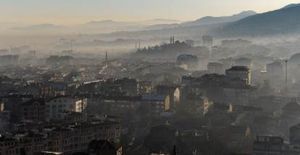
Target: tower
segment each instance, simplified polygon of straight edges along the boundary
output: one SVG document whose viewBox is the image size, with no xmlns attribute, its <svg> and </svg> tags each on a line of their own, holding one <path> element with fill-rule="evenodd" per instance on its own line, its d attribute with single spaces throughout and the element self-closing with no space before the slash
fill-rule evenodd
<svg viewBox="0 0 300 155">
<path fill-rule="evenodd" d="M 105 64 L 107 67 L 108 63 L 108 52 L 106 50 L 105 59 Z"/>
<path fill-rule="evenodd" d="M 288 86 L 288 60 L 287 59 L 283 62 L 285 62 L 285 87 L 287 90 Z"/>
<path fill-rule="evenodd" d="M 138 45 L 138 49 L 141 49 L 141 41 L 139 39 Z"/>
<path fill-rule="evenodd" d="M 175 44 L 175 38 L 176 37 L 172 36 L 170 38 L 170 44 Z"/>
</svg>

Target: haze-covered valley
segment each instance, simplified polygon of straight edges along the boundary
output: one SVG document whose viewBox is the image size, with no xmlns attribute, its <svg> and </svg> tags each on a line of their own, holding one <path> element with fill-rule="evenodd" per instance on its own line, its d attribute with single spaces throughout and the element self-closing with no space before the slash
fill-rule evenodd
<svg viewBox="0 0 300 155">
<path fill-rule="evenodd" d="M 166 19 L 156 19 L 145 21 L 139 21 L 127 22 L 107 20 L 97 21 L 91 21 L 86 23 L 74 25 L 58 25 L 50 23 L 33 25 L 21 23 L 0 23 L 1 27 L 0 32 L 0 47 L 4 50 L 14 48 L 20 48 L 20 51 L 26 52 L 26 50 L 35 50 L 41 54 L 49 54 L 60 53 L 61 51 L 74 49 L 74 52 L 102 53 L 106 51 L 121 53 L 135 52 L 138 46 L 141 48 L 169 42 L 169 36 L 175 36 L 177 40 L 194 40 L 196 45 L 202 46 L 202 35 L 208 35 L 213 36 L 217 46 L 224 39 L 245 39 L 251 41 L 255 44 L 264 46 L 266 48 L 272 49 L 270 54 L 282 57 L 282 53 L 296 53 L 299 43 L 299 21 L 300 5 L 293 4 L 273 11 L 262 13 L 257 13 L 253 11 L 244 11 L 230 16 L 216 17 L 208 16 L 197 19 L 193 21 L 182 21 Z"/>
<path fill-rule="evenodd" d="M 0 14 L 0 50 L 0 155 L 179 155 L 300 155 L 300 4 L 290 4 L 295 0 L 284 0 L 268 1 L 254 0 L 250 1 L 232 0 L 225 1 L 201 0 L 93 0 L 86 1 L 78 0 L 63 1 L 59 0 L 28 0 L 24 1 L 0 0 L 0 8 L 5 14 Z"/>
</svg>

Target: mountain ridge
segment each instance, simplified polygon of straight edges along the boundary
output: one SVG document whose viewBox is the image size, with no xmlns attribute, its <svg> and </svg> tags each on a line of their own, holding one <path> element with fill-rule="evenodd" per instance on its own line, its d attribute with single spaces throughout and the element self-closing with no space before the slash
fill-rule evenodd
<svg viewBox="0 0 300 155">
<path fill-rule="evenodd" d="M 228 24 L 215 32 L 217 34 L 219 33 L 226 36 L 257 36 L 266 35 L 283 34 L 287 34 L 296 33 L 300 32 L 300 5 L 295 5 L 289 6 L 289 5 L 280 9 L 267 12 L 258 14 L 251 16 L 245 18 Z"/>
<path fill-rule="evenodd" d="M 231 22 L 239 20 L 253 15 L 257 14 L 257 13 L 251 10 L 246 10 L 248 11 L 243 11 L 237 14 L 234 14 L 230 16 L 221 16 L 217 17 L 211 16 L 206 16 L 193 21 L 188 22 L 184 23 L 183 23 L 180 25 L 187 26 L 193 26 L 202 25 L 215 24 L 227 22 Z"/>
</svg>

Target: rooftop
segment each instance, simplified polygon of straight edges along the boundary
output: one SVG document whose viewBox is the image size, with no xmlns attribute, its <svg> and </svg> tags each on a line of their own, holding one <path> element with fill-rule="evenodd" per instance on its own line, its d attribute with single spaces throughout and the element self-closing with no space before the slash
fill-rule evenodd
<svg viewBox="0 0 300 155">
<path fill-rule="evenodd" d="M 245 66 L 232 66 L 231 68 L 226 70 L 227 71 L 249 71 L 249 68 Z"/>
</svg>

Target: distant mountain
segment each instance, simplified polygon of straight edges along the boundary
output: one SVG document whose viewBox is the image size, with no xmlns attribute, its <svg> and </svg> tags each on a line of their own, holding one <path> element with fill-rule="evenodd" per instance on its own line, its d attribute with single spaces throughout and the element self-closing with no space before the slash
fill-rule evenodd
<svg viewBox="0 0 300 155">
<path fill-rule="evenodd" d="M 287 8 L 296 7 L 300 6 L 300 4 L 290 4 L 284 7 L 282 8 Z"/>
<path fill-rule="evenodd" d="M 117 32 L 106 34 L 102 34 L 101 36 L 105 38 L 130 38 L 143 37 L 145 38 L 150 37 L 154 38 L 167 37 L 171 34 L 180 37 L 198 38 L 202 36 L 200 35 L 206 34 L 210 34 L 214 32 L 212 30 L 220 29 L 218 28 L 222 27 L 230 22 L 236 21 L 240 19 L 248 17 L 257 14 L 253 11 L 245 11 L 238 14 L 230 16 L 216 17 L 205 17 L 194 21 L 181 23 L 164 24 L 160 24 L 148 26 L 141 29 L 142 30 L 129 31 Z"/>
<path fill-rule="evenodd" d="M 216 17 L 208 16 L 192 21 L 180 23 L 178 21 L 174 20 L 170 20 L 171 24 L 158 24 L 149 26 L 145 29 L 163 29 L 179 27 L 191 27 L 209 25 L 213 25 L 227 23 L 237 21 L 244 18 L 257 14 L 253 11 L 244 11 L 240 13 L 230 16 L 226 16 Z M 167 23 L 167 21 L 164 22 Z"/>
<path fill-rule="evenodd" d="M 136 21 L 118 21 L 108 20 L 92 21 L 82 24 L 75 25 L 71 26 L 64 26 L 47 23 L 45 24 L 28 25 L 16 26 L 8 27 L 9 25 L 4 28 L 4 24 L 0 23 L 0 27 L 4 30 L 8 29 L 14 31 L 14 32 L 31 33 L 31 32 L 38 33 L 86 33 L 90 34 L 97 33 L 108 33 L 120 31 L 139 31 L 153 29 L 157 29 L 161 26 L 157 26 L 160 25 L 171 24 L 179 22 L 180 21 L 168 19 L 152 19 L 154 20 Z M 152 25 L 156 25 L 156 26 L 152 28 L 148 28 Z"/>
<path fill-rule="evenodd" d="M 207 16 L 194 21 L 188 22 L 181 24 L 183 26 L 193 26 L 206 25 L 213 24 L 224 23 L 237 21 L 244 18 L 251 16 L 256 14 L 256 12 L 252 11 L 244 11 L 240 13 L 230 16 L 225 16 L 217 17 Z"/>
<path fill-rule="evenodd" d="M 77 29 L 82 32 L 89 33 L 104 33 L 118 31 L 123 31 L 132 30 L 136 29 L 139 30 L 143 27 L 141 24 L 134 22 L 112 21 L 114 20 L 103 20 L 101 21 L 91 21 L 87 23 L 80 25 L 76 26 Z"/>
<path fill-rule="evenodd" d="M 33 25 L 21 27 L 15 27 L 11 29 L 18 30 L 51 30 L 62 29 L 65 27 L 61 26 L 52 24 L 40 24 L 36 25 Z"/>
<path fill-rule="evenodd" d="M 91 21 L 89 22 L 84 24 L 84 25 L 97 26 L 122 26 L 127 25 L 125 26 L 130 25 L 135 25 L 138 23 L 132 22 L 124 22 L 120 21 L 106 20 L 103 20 L 99 21 Z"/>
<path fill-rule="evenodd" d="M 73 30 L 66 26 L 51 24 L 46 23 L 46 24 L 27 25 L 20 26 L 7 28 L 7 33 L 16 34 L 49 34 L 53 35 L 62 34 L 67 34 L 73 32 Z"/>
<path fill-rule="evenodd" d="M 282 9 L 277 10 L 259 14 L 247 17 L 238 21 L 230 23 L 216 31 L 216 34 L 221 34 L 227 36 L 255 36 L 270 35 L 274 35 L 291 34 L 300 33 L 300 4 L 293 4 L 282 8 Z"/>
<path fill-rule="evenodd" d="M 179 24 L 158 24 L 154 25 L 148 26 L 143 29 L 148 30 L 153 30 L 166 29 L 175 28 L 181 25 Z"/>
<path fill-rule="evenodd" d="M 176 20 L 164 19 L 152 19 L 154 20 L 138 21 L 127 22 L 119 21 L 108 20 L 98 21 L 92 21 L 82 25 L 79 27 L 83 30 L 89 30 L 89 31 L 93 30 L 97 32 L 106 32 L 125 31 L 137 31 L 149 29 L 157 29 L 164 25 L 173 24 L 178 22 L 180 22 Z M 153 28 L 152 26 L 153 24 Z"/>
<path fill-rule="evenodd" d="M 21 27 L 25 26 L 24 23 L 10 22 L 0 22 L 0 33 L 11 33 L 7 31 L 13 30 L 11 29 L 14 27 Z"/>
<path fill-rule="evenodd" d="M 154 19 L 150 20 L 142 21 L 141 23 L 145 25 L 160 25 L 173 24 L 177 24 L 182 22 L 178 20 L 168 19 Z"/>
<path fill-rule="evenodd" d="M 187 38 L 191 39 L 195 38 L 196 39 L 202 37 L 202 35 L 207 34 L 211 34 L 210 30 L 214 30 L 220 27 L 221 24 L 213 24 L 209 25 L 191 26 L 183 27 L 179 25 L 157 25 L 156 29 L 153 25 L 152 27 L 145 30 L 135 31 L 129 31 L 117 32 L 102 34 L 98 35 L 99 38 L 104 39 L 111 39 L 122 38 L 133 39 L 137 38 L 150 39 L 160 39 L 162 38 L 167 40 L 171 36 L 169 35 L 174 35 L 177 39 L 182 38 Z"/>
</svg>

